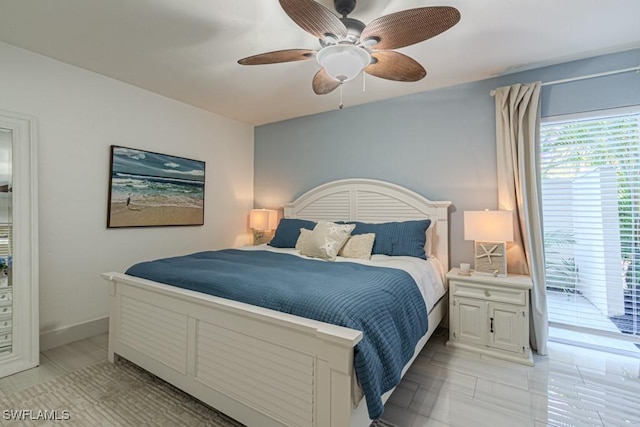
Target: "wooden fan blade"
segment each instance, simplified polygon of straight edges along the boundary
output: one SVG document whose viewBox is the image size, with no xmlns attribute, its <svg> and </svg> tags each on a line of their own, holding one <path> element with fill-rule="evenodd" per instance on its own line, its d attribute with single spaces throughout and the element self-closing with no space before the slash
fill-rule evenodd
<svg viewBox="0 0 640 427">
<path fill-rule="evenodd" d="M 280 4 L 289 17 L 304 30 L 322 40 L 326 34 L 332 34 L 341 39 L 347 36 L 347 29 L 337 16 L 333 14 L 330 10 L 313 0 L 280 0 Z"/>
<path fill-rule="evenodd" d="M 322 67 L 314 76 L 312 85 L 315 93 L 319 95 L 323 95 L 327 94 L 331 92 L 340 86 L 340 82 L 330 77 Z"/>
<path fill-rule="evenodd" d="M 306 60 L 315 56 L 316 52 L 315 50 L 301 49 L 290 49 L 288 50 L 282 50 L 265 53 L 252 56 L 238 60 L 238 63 L 242 65 L 258 65 Z"/>
<path fill-rule="evenodd" d="M 372 52 L 371 55 L 376 61 L 365 68 L 365 71 L 369 74 L 380 78 L 397 81 L 410 82 L 414 82 L 420 80 L 426 76 L 426 70 L 415 60 L 403 54 L 393 51 L 382 51 L 380 52 Z"/>
<path fill-rule="evenodd" d="M 456 8 L 447 6 L 440 6 L 436 7 L 425 7 L 405 10 L 380 17 L 368 24 L 362 32 L 360 38 L 361 42 L 373 38 L 380 40 L 372 48 L 378 50 L 396 49 L 417 43 L 433 37 L 447 30 L 460 21 L 460 13 Z"/>
</svg>

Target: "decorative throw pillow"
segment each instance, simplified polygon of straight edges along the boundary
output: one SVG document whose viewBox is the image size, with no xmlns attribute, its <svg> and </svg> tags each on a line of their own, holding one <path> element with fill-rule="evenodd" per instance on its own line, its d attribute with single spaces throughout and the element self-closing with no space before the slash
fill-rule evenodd
<svg viewBox="0 0 640 427">
<path fill-rule="evenodd" d="M 331 222 L 319 222 L 313 230 L 305 244 L 301 246 L 300 253 L 304 255 L 333 261 L 344 244 L 349 237 L 351 232 L 355 228 L 355 224 L 338 224 Z"/>
<path fill-rule="evenodd" d="M 300 234 L 296 243 L 295 247 L 299 252 L 301 249 L 306 243 L 309 239 L 311 235 L 312 231 L 304 228 L 300 228 Z"/>
<path fill-rule="evenodd" d="M 269 246 L 281 248 L 294 248 L 300 233 L 301 228 L 312 230 L 316 224 L 315 222 L 306 220 L 297 219 L 283 218 L 279 223 L 273 238 L 269 243 Z"/>
<path fill-rule="evenodd" d="M 366 233 L 368 234 L 354 235 L 350 236 L 338 254 L 340 256 L 348 258 L 361 259 L 370 259 L 375 239 L 375 233 Z"/>
</svg>

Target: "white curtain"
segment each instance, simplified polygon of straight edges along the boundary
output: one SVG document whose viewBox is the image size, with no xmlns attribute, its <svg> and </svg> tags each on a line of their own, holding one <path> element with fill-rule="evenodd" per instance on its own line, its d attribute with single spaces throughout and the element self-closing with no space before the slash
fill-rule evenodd
<svg viewBox="0 0 640 427">
<path fill-rule="evenodd" d="M 514 241 L 508 248 L 508 272 L 516 274 L 525 274 L 532 276 L 533 288 L 531 292 L 530 333 L 531 346 L 541 355 L 547 355 L 548 328 L 542 222 L 541 211 L 539 152 L 540 100 L 540 82 L 497 88 L 495 92 L 497 145 L 498 187 L 499 210 L 512 210 L 515 214 L 514 227 Z"/>
</svg>

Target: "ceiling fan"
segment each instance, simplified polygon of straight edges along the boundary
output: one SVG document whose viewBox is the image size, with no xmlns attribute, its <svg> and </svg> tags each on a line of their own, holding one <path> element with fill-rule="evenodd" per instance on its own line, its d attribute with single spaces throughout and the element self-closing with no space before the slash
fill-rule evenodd
<svg viewBox="0 0 640 427">
<path fill-rule="evenodd" d="M 312 85 L 315 93 L 321 95 L 330 93 L 342 84 L 355 78 L 364 70 L 368 74 L 388 80 L 411 82 L 418 81 L 426 76 L 426 70 L 416 61 L 408 56 L 392 50 L 411 45 L 433 37 L 449 29 L 460 21 L 460 13 L 455 7 L 442 6 L 413 8 L 386 15 L 376 19 L 366 25 L 362 22 L 347 16 L 356 8 L 356 0 L 334 0 L 334 7 L 342 17 L 337 16 L 322 5 L 313 0 L 279 0 L 282 7 L 287 14 L 296 24 L 309 33 L 319 38 L 321 47 L 317 50 L 305 49 L 289 49 L 264 53 L 241 59 L 237 62 L 242 65 L 257 65 L 296 61 L 314 58 L 322 68 L 314 76 Z"/>
</svg>

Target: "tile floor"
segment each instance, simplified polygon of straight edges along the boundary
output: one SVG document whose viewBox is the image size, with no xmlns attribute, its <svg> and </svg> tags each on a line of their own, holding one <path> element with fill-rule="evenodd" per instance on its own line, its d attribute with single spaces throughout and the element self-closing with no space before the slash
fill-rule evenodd
<svg viewBox="0 0 640 427">
<path fill-rule="evenodd" d="M 535 357 L 536 367 L 530 367 L 479 356 L 471 352 L 445 347 L 446 331 L 440 329 L 425 348 L 387 403 L 383 417 L 401 427 L 448 426 L 489 426 L 493 427 L 550 426 L 640 426 L 640 359 L 630 358 L 554 343 L 549 343 L 549 357 Z M 17 391 L 105 359 L 107 355 L 107 334 L 95 337 L 43 352 L 40 367 L 0 379 L 0 395 Z"/>
<path fill-rule="evenodd" d="M 384 418 L 402 427 L 447 426 L 489 426 L 493 427 L 528 426 L 640 426 L 640 359 L 626 357 L 550 342 L 548 357 L 533 356 L 537 365 L 532 367 L 506 362 L 445 346 L 446 335 L 432 338 L 386 404 Z"/>
<path fill-rule="evenodd" d="M 0 379 L 0 397 L 4 395 L 19 391 L 60 376 L 70 372 L 87 366 L 102 360 L 106 360 L 108 347 L 108 334 L 103 334 L 98 336 L 75 342 L 70 344 L 45 351 L 40 354 L 40 365 L 36 368 L 25 371 Z"/>
</svg>

